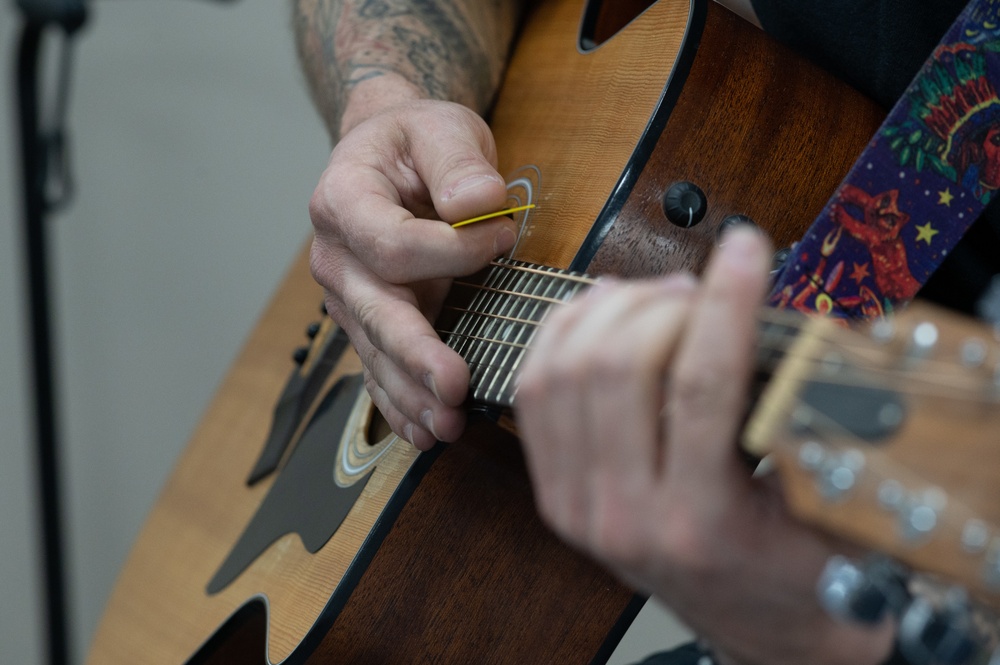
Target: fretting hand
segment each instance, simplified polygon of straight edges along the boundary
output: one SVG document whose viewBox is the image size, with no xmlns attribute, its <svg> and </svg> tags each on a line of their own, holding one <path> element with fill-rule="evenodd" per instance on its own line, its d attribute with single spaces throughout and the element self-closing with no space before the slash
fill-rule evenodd
<svg viewBox="0 0 1000 665">
<path fill-rule="evenodd" d="M 880 663 L 890 650 L 891 625 L 866 630 L 833 622 L 818 605 L 814 589 L 818 575 L 836 545 L 789 517 L 779 492 L 766 480 L 752 478 L 736 447 L 751 374 L 757 310 L 766 288 L 771 252 L 759 234 L 741 229 L 730 234 L 710 264 L 701 283 L 680 275 L 650 282 L 602 284 L 558 313 L 546 324 L 526 362 L 515 402 L 540 514 L 564 539 L 598 559 L 634 587 L 662 598 L 722 655 L 738 663 Z"/>
</svg>

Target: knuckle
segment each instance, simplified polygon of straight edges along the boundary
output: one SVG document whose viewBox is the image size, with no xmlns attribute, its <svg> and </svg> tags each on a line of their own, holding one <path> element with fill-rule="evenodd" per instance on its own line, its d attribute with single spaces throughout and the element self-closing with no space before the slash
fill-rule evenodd
<svg viewBox="0 0 1000 665">
<path fill-rule="evenodd" d="M 594 378 L 604 383 L 617 384 L 630 380 L 637 376 L 637 372 L 648 367 L 637 358 L 635 353 L 630 352 L 632 348 L 628 345 L 602 344 L 587 354 L 587 362 L 590 366 L 588 373 Z"/>
<path fill-rule="evenodd" d="M 442 164 L 442 173 L 460 173 L 469 171 L 480 170 L 484 163 L 484 156 L 480 152 L 467 148 L 453 151 L 443 157 Z"/>
<path fill-rule="evenodd" d="M 696 576 L 706 582 L 714 576 L 717 571 L 719 562 L 709 531 L 691 510 L 681 506 L 677 506 L 667 513 L 658 532 L 659 539 L 657 548 L 663 561 L 672 568 L 690 576 Z"/>
<path fill-rule="evenodd" d="M 519 398 L 529 404 L 537 403 L 538 399 L 546 394 L 548 383 L 545 375 L 532 363 L 523 371 L 518 378 L 518 390 Z"/>
<path fill-rule="evenodd" d="M 337 260 L 332 251 L 323 243 L 318 240 L 314 240 L 310 253 L 309 264 L 310 272 L 314 280 L 331 294 L 338 294 L 342 291 L 341 287 L 344 282 L 342 262 Z M 330 309 L 330 298 L 327 297 L 328 311 L 339 309 L 334 302 L 334 309 Z"/>
<path fill-rule="evenodd" d="M 581 385 L 586 372 L 577 364 L 554 356 L 546 359 L 537 358 L 521 376 L 518 388 L 521 399 L 531 403 L 539 403 L 552 394 L 554 390 L 569 390 Z"/>
<path fill-rule="evenodd" d="M 595 371 L 594 359 L 586 355 L 571 351 L 561 352 L 557 349 L 548 362 L 549 388 L 566 389 L 583 384 Z"/>
<path fill-rule="evenodd" d="M 326 196 L 321 184 L 314 191 L 309 200 L 308 210 L 311 221 L 315 229 L 325 224 L 327 216 Z"/>
<path fill-rule="evenodd" d="M 383 304 L 380 300 L 373 299 L 362 302 L 354 313 L 355 318 L 372 346 L 372 352 L 381 355 L 381 350 L 384 345 L 380 335 L 382 321 L 384 309 Z"/>
<path fill-rule="evenodd" d="M 367 347 L 358 354 L 365 372 L 365 384 L 374 400 L 378 394 L 377 406 L 384 406 L 388 404 L 388 398 L 385 392 L 382 388 L 379 378 L 380 373 L 379 360 L 380 355 L 377 349 L 370 345 L 364 345 Z"/>
<path fill-rule="evenodd" d="M 640 565 L 645 561 L 649 550 L 635 519 L 635 511 L 624 507 L 616 494 L 595 496 L 588 537 L 591 549 L 602 557 L 628 567 Z"/>
<path fill-rule="evenodd" d="M 342 181 L 335 173 L 336 169 L 331 165 L 322 175 L 309 200 L 308 210 L 311 222 L 316 230 L 326 232 L 335 227 L 338 219 L 336 212 L 339 208 L 338 196 L 340 189 L 334 184 Z"/>
<path fill-rule="evenodd" d="M 372 268 L 385 280 L 394 284 L 402 284 L 408 281 L 407 267 L 414 259 L 413 251 L 402 241 L 400 234 L 379 234 L 374 237 L 371 247 L 371 256 Z"/>
<path fill-rule="evenodd" d="M 700 414 L 709 415 L 713 412 L 718 401 L 719 388 L 735 379 L 726 375 L 718 369 L 709 367 L 703 367 L 696 369 L 686 369 L 678 371 L 670 380 L 671 411 L 686 417 L 692 417 Z"/>
<path fill-rule="evenodd" d="M 387 408 L 388 402 L 384 392 L 379 385 L 374 375 L 367 364 L 363 363 L 364 369 L 363 374 L 365 387 L 373 403 L 388 420 Z"/>
</svg>

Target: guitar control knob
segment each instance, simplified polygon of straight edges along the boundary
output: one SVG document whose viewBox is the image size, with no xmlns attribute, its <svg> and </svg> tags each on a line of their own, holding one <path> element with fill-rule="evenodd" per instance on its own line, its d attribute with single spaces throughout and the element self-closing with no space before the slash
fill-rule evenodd
<svg viewBox="0 0 1000 665">
<path fill-rule="evenodd" d="M 728 216 L 722 220 L 716 231 L 716 241 L 720 242 L 726 233 L 737 226 L 748 226 L 752 228 L 758 228 L 753 219 L 746 215 L 740 214 L 735 214 Z"/>
<path fill-rule="evenodd" d="M 672 224 L 684 228 L 690 228 L 699 223 L 707 212 L 708 206 L 706 195 L 697 185 L 688 181 L 679 181 L 669 187 L 663 198 L 663 209 L 667 218 Z"/>
<path fill-rule="evenodd" d="M 791 255 L 792 250 L 789 246 L 776 251 L 772 258 L 772 268 L 771 270 L 772 274 L 782 269 L 787 262 Z"/>
</svg>

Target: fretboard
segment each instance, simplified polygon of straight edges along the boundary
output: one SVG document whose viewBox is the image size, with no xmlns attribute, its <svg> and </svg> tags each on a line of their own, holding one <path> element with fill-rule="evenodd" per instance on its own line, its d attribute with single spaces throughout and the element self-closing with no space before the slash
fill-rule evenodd
<svg viewBox="0 0 1000 665">
<path fill-rule="evenodd" d="M 437 329 L 443 340 L 467 362 L 471 371 L 470 396 L 474 402 L 487 406 L 512 407 L 518 384 L 518 372 L 524 356 L 549 310 L 570 300 L 575 294 L 594 283 L 594 279 L 584 274 L 507 259 L 498 259 L 487 268 L 472 276 L 456 280 L 437 322 Z M 762 379 L 781 360 L 788 345 L 797 332 L 801 317 L 784 313 L 780 317 L 771 309 L 772 314 L 760 320 L 758 358 L 758 366 Z"/>
<path fill-rule="evenodd" d="M 437 324 L 442 339 L 465 359 L 471 370 L 470 395 L 475 402 L 491 406 L 512 407 L 517 386 L 517 373 L 525 353 L 531 344 L 541 321 L 552 306 L 566 302 L 577 292 L 593 283 L 593 279 L 581 274 L 507 259 L 498 259 L 486 269 L 470 277 L 456 280 Z"/>
</svg>

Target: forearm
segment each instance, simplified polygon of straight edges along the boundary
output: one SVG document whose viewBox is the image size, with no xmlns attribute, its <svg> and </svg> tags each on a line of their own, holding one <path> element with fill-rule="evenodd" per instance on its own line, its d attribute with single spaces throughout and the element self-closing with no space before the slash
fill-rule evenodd
<svg viewBox="0 0 1000 665">
<path fill-rule="evenodd" d="M 487 109 L 497 89 L 524 0 L 295 0 L 295 32 L 300 56 L 316 104 L 334 140 L 382 106 L 418 98 L 442 99 L 461 103 L 481 113 Z"/>
</svg>

